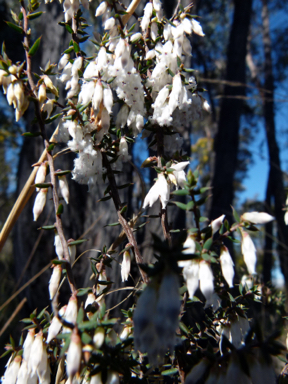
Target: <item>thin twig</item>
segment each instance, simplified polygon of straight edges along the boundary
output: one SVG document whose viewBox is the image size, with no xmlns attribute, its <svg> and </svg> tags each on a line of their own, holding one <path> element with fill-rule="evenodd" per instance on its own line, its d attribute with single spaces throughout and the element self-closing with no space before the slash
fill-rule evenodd
<svg viewBox="0 0 288 384">
<path fill-rule="evenodd" d="M 26 296 L 25 298 L 22 299 L 22 300 L 18 305 L 3 327 L 2 328 L 0 332 L 0 338 L 9 326 L 13 320 L 20 311 L 26 302 L 27 300 Z"/>
</svg>

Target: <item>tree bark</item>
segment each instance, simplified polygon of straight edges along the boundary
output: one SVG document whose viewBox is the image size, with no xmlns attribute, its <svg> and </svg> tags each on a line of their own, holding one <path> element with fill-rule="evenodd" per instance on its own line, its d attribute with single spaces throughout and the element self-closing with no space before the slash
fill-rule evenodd
<svg viewBox="0 0 288 384">
<path fill-rule="evenodd" d="M 226 85 L 224 89 L 223 99 L 221 107 L 217 134 L 215 138 L 214 148 L 215 154 L 215 166 L 212 184 L 213 188 L 213 194 L 210 215 L 211 220 L 217 218 L 222 214 L 226 215 L 228 219 L 232 220 L 231 207 L 233 203 L 234 193 L 234 177 L 237 166 L 237 158 L 239 143 L 239 131 L 243 102 L 243 96 L 245 96 L 245 86 L 234 86 Z M 230 35 L 227 53 L 227 67 L 225 80 L 233 82 L 245 83 L 246 78 L 245 73 L 245 62 L 247 41 L 252 7 L 252 0 L 234 0 L 234 14 L 232 27 Z"/>
</svg>

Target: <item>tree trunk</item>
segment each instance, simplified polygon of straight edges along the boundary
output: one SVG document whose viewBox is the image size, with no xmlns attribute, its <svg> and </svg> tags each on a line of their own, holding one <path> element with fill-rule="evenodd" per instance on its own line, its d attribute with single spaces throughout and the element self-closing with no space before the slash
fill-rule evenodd
<svg viewBox="0 0 288 384">
<path fill-rule="evenodd" d="M 234 177 L 237 166 L 237 158 L 239 142 L 239 129 L 243 103 L 243 96 L 245 96 L 245 86 L 234 86 L 226 85 L 224 89 L 223 99 L 221 107 L 218 130 L 215 140 L 214 148 L 215 154 L 215 166 L 213 180 L 212 184 L 213 188 L 213 194 L 210 215 L 211 220 L 217 218 L 222 214 L 226 215 L 228 219 L 232 220 L 231 211 L 234 195 Z M 235 0 L 234 15 L 232 27 L 230 34 L 227 56 L 227 64 L 226 81 L 244 83 L 246 79 L 245 72 L 245 63 L 247 39 L 250 24 L 250 20 L 252 5 L 252 0 Z"/>
<path fill-rule="evenodd" d="M 285 278 L 286 286 L 288 289 L 288 265 L 287 261 L 288 237 L 288 229 L 284 221 L 284 213 L 283 208 L 285 205 L 285 194 L 279 152 L 279 148 L 276 139 L 275 117 L 274 94 L 274 80 L 272 66 L 272 47 L 270 35 L 268 1 L 262 0 L 262 15 L 263 35 L 264 57 L 264 86 L 266 93 L 263 98 L 263 104 L 266 136 L 269 154 L 269 175 L 267 188 L 272 199 L 274 197 L 274 213 L 277 222 L 278 250 L 282 272 Z M 270 240 L 266 239 L 265 249 L 264 268 L 263 274 L 265 283 L 271 279 L 272 253 L 272 245 Z M 271 210 L 271 199 L 268 206 Z M 269 228 L 266 229 L 269 236 Z M 270 273 L 268 270 L 270 267 Z"/>
</svg>

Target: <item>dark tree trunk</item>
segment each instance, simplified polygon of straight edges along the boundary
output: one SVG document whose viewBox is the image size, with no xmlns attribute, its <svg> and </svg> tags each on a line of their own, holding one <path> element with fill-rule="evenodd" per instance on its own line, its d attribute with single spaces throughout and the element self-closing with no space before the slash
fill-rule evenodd
<svg viewBox="0 0 288 384">
<path fill-rule="evenodd" d="M 271 206 L 274 202 L 274 213 L 277 222 L 278 250 L 282 272 L 285 278 L 286 286 L 288 288 L 288 268 L 287 257 L 288 235 L 288 229 L 284 221 L 284 213 L 283 208 L 285 205 L 285 194 L 279 152 L 279 148 L 276 140 L 275 117 L 274 94 L 274 80 L 272 66 L 272 47 L 270 35 L 268 1 L 262 0 L 262 15 L 263 35 L 264 57 L 264 88 L 267 91 L 263 98 L 263 104 L 266 136 L 269 154 L 269 174 L 267 190 L 270 196 L 268 203 L 268 211 L 271 210 Z M 266 230 L 267 231 L 263 272 L 265 282 L 271 280 L 272 254 L 272 242 L 268 238 L 272 233 L 271 229 L 268 224 Z M 271 201 L 273 197 L 274 201 Z"/>
<path fill-rule="evenodd" d="M 239 142 L 239 135 L 240 117 L 242 112 L 243 100 L 241 97 L 245 95 L 245 87 L 241 86 L 234 86 L 226 85 L 224 91 L 219 120 L 218 131 L 215 140 L 214 148 L 215 152 L 215 166 L 213 180 L 212 184 L 213 188 L 213 195 L 210 213 L 210 219 L 215 219 L 224 213 L 231 221 L 231 206 L 233 202 L 234 194 L 234 177 L 237 166 L 237 158 Z M 252 0 L 235 0 L 234 15 L 227 53 L 227 69 L 225 81 L 244 83 L 246 79 L 245 72 L 245 63 L 247 39 L 250 24 L 250 20 L 252 5 Z"/>
</svg>

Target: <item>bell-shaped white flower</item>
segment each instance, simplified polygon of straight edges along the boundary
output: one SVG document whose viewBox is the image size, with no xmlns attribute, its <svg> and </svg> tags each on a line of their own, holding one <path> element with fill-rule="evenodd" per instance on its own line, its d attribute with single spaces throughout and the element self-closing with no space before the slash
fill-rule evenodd
<svg viewBox="0 0 288 384">
<path fill-rule="evenodd" d="M 104 1 L 100 3 L 96 10 L 95 16 L 97 17 L 102 15 L 106 12 L 108 4 L 106 1 Z"/>
<path fill-rule="evenodd" d="M 47 163 L 45 160 L 39 167 L 36 174 L 35 180 L 35 184 L 41 184 L 45 182 L 45 180 L 47 173 Z M 39 191 L 40 189 L 41 188 L 36 188 L 36 191 Z"/>
<path fill-rule="evenodd" d="M 28 332 L 23 345 L 23 356 L 24 360 L 28 363 L 29 361 L 31 349 L 32 345 L 34 341 L 35 331 L 35 329 L 30 329 Z"/>
<path fill-rule="evenodd" d="M 212 296 L 214 291 L 214 278 L 212 270 L 210 264 L 205 261 L 201 261 L 200 263 L 199 270 L 199 280 L 201 292 L 202 292 L 206 299 L 206 306 L 210 305 L 211 303 Z"/>
<path fill-rule="evenodd" d="M 186 175 L 184 169 L 187 168 L 185 167 L 191 163 L 188 161 L 184 161 L 186 162 L 181 162 L 176 164 L 172 164 L 170 168 L 174 169 L 173 174 L 175 178 L 175 180 L 174 182 L 172 177 L 172 179 L 170 178 L 171 181 L 175 183 L 176 181 L 176 185 L 177 189 L 180 185 L 181 188 L 184 188 L 186 181 Z M 169 177 L 171 175 L 170 173 Z"/>
<path fill-rule="evenodd" d="M 96 348 L 96 349 L 100 349 L 102 346 L 104 342 L 105 338 L 105 330 L 102 326 L 96 328 L 93 338 L 93 342 Z"/>
<path fill-rule="evenodd" d="M 94 110 L 98 110 L 99 107 L 103 99 L 103 88 L 102 84 L 100 80 L 98 80 L 96 84 L 92 100 L 92 105 Z"/>
<path fill-rule="evenodd" d="M 91 376 L 91 379 L 89 383 L 92 384 L 103 384 L 102 381 L 102 376 L 101 372 L 99 372 L 95 375 Z"/>
<path fill-rule="evenodd" d="M 133 42 L 136 42 L 142 38 L 142 34 L 140 32 L 136 32 L 138 33 L 134 33 L 130 38 L 130 40 L 133 44 Z"/>
<path fill-rule="evenodd" d="M 52 339 L 53 340 L 59 333 L 62 327 L 62 323 L 61 322 L 58 318 L 57 316 L 54 316 L 49 327 L 46 342 L 48 345 Z M 67 308 L 67 305 L 64 305 L 59 311 L 60 318 L 61 317 L 63 317 Z"/>
<path fill-rule="evenodd" d="M 110 18 L 105 21 L 104 28 L 104 30 L 111 30 L 115 25 L 115 18 L 113 17 Z"/>
<path fill-rule="evenodd" d="M 49 283 L 49 293 L 50 299 L 51 301 L 54 297 L 58 289 L 60 282 L 62 272 L 62 268 L 61 265 L 55 265 L 53 269 L 51 277 Z"/>
<path fill-rule="evenodd" d="M 33 213 L 34 221 L 37 221 L 44 208 L 46 203 L 46 199 L 48 190 L 48 188 L 41 188 L 36 197 L 35 200 L 33 208 Z"/>
<path fill-rule="evenodd" d="M 194 33 L 198 35 L 204 37 L 202 36 L 206 36 L 205 35 L 200 24 L 197 20 L 193 19 L 191 19 L 192 29 Z"/>
<path fill-rule="evenodd" d="M 253 211 L 255 212 L 247 212 L 242 215 L 243 220 L 248 221 L 254 224 L 265 224 L 273 220 L 275 220 L 275 217 L 274 217 L 269 214 L 265 212 L 257 212 Z"/>
<path fill-rule="evenodd" d="M 67 205 L 68 203 L 69 205 L 69 189 L 68 182 L 65 175 L 60 175 L 59 177 L 58 175 L 59 186 L 61 194 L 64 199 Z"/>
<path fill-rule="evenodd" d="M 80 368 L 82 353 L 82 348 L 81 337 L 79 336 L 77 328 L 74 328 L 74 329 L 71 336 L 71 341 L 68 349 L 66 361 L 66 368 L 67 376 L 72 380 L 75 375 L 79 372 Z"/>
<path fill-rule="evenodd" d="M 104 105 L 110 115 L 112 113 L 113 101 L 113 97 L 112 90 L 107 86 L 108 87 L 104 89 L 103 96 L 103 101 Z"/>
<path fill-rule="evenodd" d="M 59 260 L 63 260 L 64 258 L 64 252 L 60 238 L 57 231 L 55 231 L 55 235 L 54 240 L 55 251 Z"/>
<path fill-rule="evenodd" d="M 77 297 L 74 293 L 70 298 L 66 309 L 64 317 L 65 321 L 66 321 L 74 325 L 76 324 L 77 317 L 78 311 Z M 71 329 L 65 327 L 64 330 L 67 334 L 67 332 L 71 332 Z"/>
<path fill-rule="evenodd" d="M 190 264 L 186 265 L 183 270 L 183 276 L 187 286 L 189 297 L 191 300 L 199 286 L 199 262 L 197 261 L 192 260 L 191 262 L 190 260 Z"/>
<path fill-rule="evenodd" d="M 30 355 L 28 363 L 29 368 L 31 369 L 32 373 L 33 374 L 37 373 L 38 368 L 40 365 L 42 361 L 44 352 L 43 335 L 42 331 L 38 332 L 40 333 L 37 333 L 34 340 L 31 348 Z"/>
<path fill-rule="evenodd" d="M 233 287 L 233 279 L 235 274 L 234 267 L 234 263 L 227 247 L 223 245 L 221 248 L 220 257 L 220 263 L 223 276 L 230 288 Z"/>
<path fill-rule="evenodd" d="M 224 220 L 225 216 L 226 215 L 222 215 L 216 219 L 212 221 L 210 225 L 212 229 L 212 236 L 219 230 Z"/>
<path fill-rule="evenodd" d="M 14 361 L 10 361 L 6 369 L 3 377 L 1 383 L 6 384 L 15 384 L 16 382 L 18 373 L 20 368 L 21 360 L 21 356 L 17 356 L 12 360 Z"/>
<path fill-rule="evenodd" d="M 257 258 L 256 249 L 252 240 L 248 233 L 242 230 L 241 232 L 242 234 L 242 238 L 241 247 L 243 258 L 248 270 L 249 274 L 256 274 L 256 268 Z"/>
<path fill-rule="evenodd" d="M 284 215 L 284 221 L 287 226 L 288 224 L 288 210 L 287 210 Z"/>
<path fill-rule="evenodd" d="M 165 177 L 161 172 L 158 176 L 157 180 L 153 186 L 151 188 L 146 196 L 144 200 L 143 206 L 144 210 L 149 204 L 150 207 L 160 198 L 162 206 L 162 209 L 165 209 L 168 203 L 170 195 L 170 188 L 168 183 Z"/>
<path fill-rule="evenodd" d="M 129 250 L 123 253 L 123 260 L 121 266 L 121 274 L 122 282 L 127 281 L 128 279 L 131 267 L 131 256 Z"/>
</svg>

